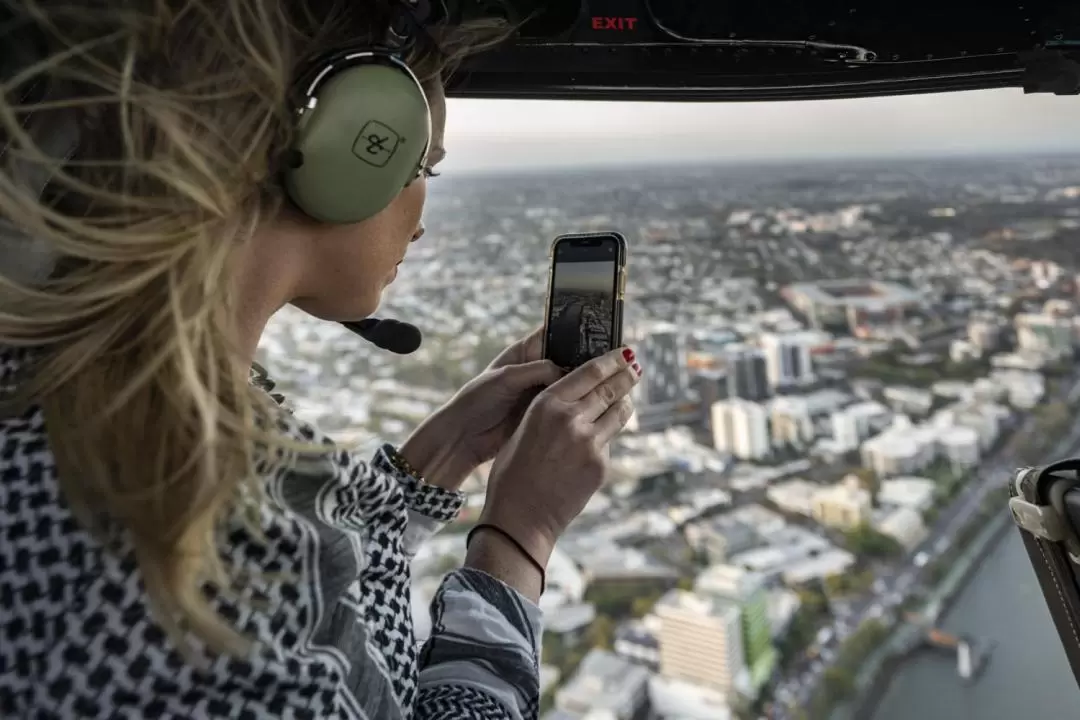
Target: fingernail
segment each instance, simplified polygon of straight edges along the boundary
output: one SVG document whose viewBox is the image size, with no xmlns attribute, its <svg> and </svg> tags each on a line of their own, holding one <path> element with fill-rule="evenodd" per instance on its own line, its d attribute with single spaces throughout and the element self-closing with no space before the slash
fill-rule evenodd
<svg viewBox="0 0 1080 720">
<path fill-rule="evenodd" d="M 629 348 L 624 348 L 623 353 L 624 360 L 628 363 L 632 362 L 635 357 L 634 351 Z"/>
<path fill-rule="evenodd" d="M 639 363 L 634 362 L 631 367 L 639 378 L 642 374 L 642 369 Z"/>
</svg>

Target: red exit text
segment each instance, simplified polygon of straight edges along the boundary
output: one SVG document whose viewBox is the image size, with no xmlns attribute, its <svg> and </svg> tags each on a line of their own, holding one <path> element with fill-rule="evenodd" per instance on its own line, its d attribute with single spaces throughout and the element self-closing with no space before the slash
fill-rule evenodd
<svg viewBox="0 0 1080 720">
<path fill-rule="evenodd" d="M 591 18 L 591 26 L 593 30 L 633 31 L 636 27 L 638 20 L 636 17 L 610 17 L 596 16 Z"/>
</svg>

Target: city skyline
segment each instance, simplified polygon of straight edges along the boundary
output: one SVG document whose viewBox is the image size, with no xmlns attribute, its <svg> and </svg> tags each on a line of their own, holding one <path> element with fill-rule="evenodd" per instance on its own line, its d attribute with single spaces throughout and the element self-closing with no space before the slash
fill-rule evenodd
<svg viewBox="0 0 1080 720">
<path fill-rule="evenodd" d="M 1074 372 L 1080 341 L 1080 156 L 983 161 L 906 160 L 774 164 L 715 169 L 671 166 L 655 172 L 512 173 L 435 182 L 427 232 L 378 312 L 418 324 L 425 343 L 405 358 L 346 337 L 344 329 L 291 309 L 277 315 L 261 341 L 259 359 L 296 412 L 339 441 L 374 452 L 383 443 L 400 443 L 512 342 L 541 322 L 553 236 L 570 231 L 617 226 L 630 242 L 627 335 L 646 374 L 634 393 L 635 416 L 611 448 L 609 477 L 553 550 L 540 605 L 547 621 L 541 651 L 541 718 L 551 720 L 625 708 L 624 717 L 729 719 L 755 701 L 775 720 L 822 720 L 847 701 L 870 707 L 879 700 L 873 675 L 882 647 L 902 652 L 964 634 L 971 641 L 904 659 L 874 720 L 965 716 L 1002 720 L 1026 711 L 1034 717 L 1070 717 L 1069 667 L 1038 592 L 1002 605 L 994 590 L 966 606 L 953 579 L 1001 552 L 990 540 L 1010 531 L 1000 492 L 1014 469 L 1080 453 L 1080 374 Z M 424 545 L 412 563 L 418 639 L 437 631 L 426 610 L 447 569 L 461 565 L 467 529 L 482 516 L 490 465 L 483 465 L 460 486 L 468 498 L 458 520 Z M 720 579 L 743 567 L 766 579 L 762 595 L 733 602 Z M 605 339 L 578 301 L 567 328 L 575 346 Z M 934 613 L 955 596 L 965 617 L 934 616 L 934 634 L 909 621 L 912 613 Z M 1035 580 L 1022 547 L 1008 561 L 1009 586 Z M 1001 623 L 1024 630 L 1004 637 Z"/>
<path fill-rule="evenodd" d="M 788 160 L 883 158 L 902 156 L 950 157 L 967 155 L 1080 152 L 1080 102 L 1076 98 L 1025 94 L 1017 88 L 966 92 L 858 99 L 756 103 L 667 103 L 455 99 L 449 100 L 444 169 L 457 174 L 662 164 L 766 162 Z"/>
</svg>

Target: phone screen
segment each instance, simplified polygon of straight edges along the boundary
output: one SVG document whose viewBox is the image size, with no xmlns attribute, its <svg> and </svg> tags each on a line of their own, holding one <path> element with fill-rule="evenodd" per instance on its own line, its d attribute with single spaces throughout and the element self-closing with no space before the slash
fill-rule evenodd
<svg viewBox="0 0 1080 720">
<path fill-rule="evenodd" d="M 613 235 L 561 237 L 554 247 L 545 347 L 547 357 L 562 368 L 573 368 L 610 351 L 619 343 L 618 290 L 622 257 L 622 239 Z"/>
</svg>

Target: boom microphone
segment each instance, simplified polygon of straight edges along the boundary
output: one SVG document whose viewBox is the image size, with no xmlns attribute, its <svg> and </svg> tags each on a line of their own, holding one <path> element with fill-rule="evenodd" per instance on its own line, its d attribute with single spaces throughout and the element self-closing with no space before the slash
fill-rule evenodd
<svg viewBox="0 0 1080 720">
<path fill-rule="evenodd" d="M 405 355 L 413 353 L 421 346 L 422 336 L 418 327 L 408 323 L 391 319 L 384 319 L 368 318 L 360 321 L 340 323 L 346 328 L 380 348 L 398 354 Z"/>
</svg>

